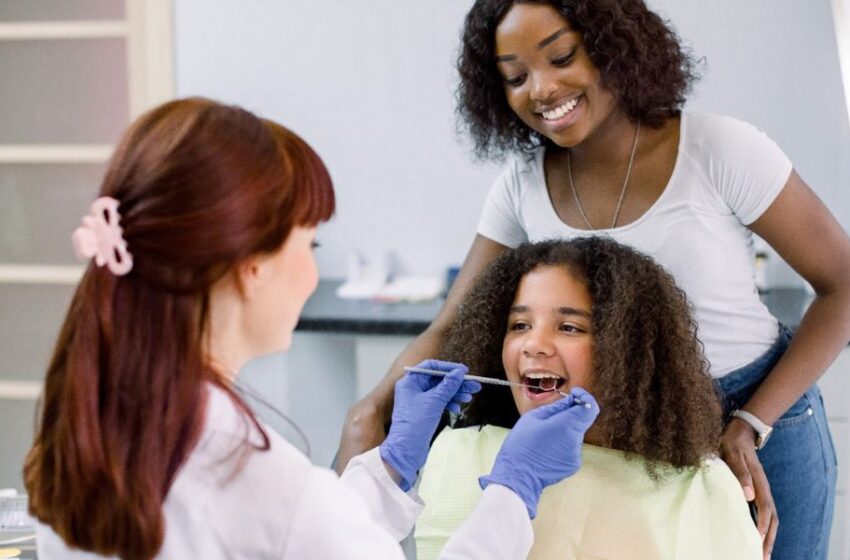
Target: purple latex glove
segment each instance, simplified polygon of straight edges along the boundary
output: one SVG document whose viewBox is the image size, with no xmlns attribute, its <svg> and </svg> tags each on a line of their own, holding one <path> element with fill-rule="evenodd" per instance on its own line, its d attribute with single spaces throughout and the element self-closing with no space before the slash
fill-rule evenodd
<svg viewBox="0 0 850 560">
<path fill-rule="evenodd" d="M 482 489 L 492 483 L 500 484 L 514 491 L 524 502 L 532 519 L 536 516 L 537 505 L 543 488 L 556 483 L 578 471 L 581 464 L 581 449 L 585 433 L 599 414 L 599 407 L 592 395 L 583 389 L 574 387 L 569 395 L 558 401 L 532 410 L 521 416 L 502 445 L 490 474 L 479 478 Z M 575 397 L 591 406 L 574 402 Z"/>
<path fill-rule="evenodd" d="M 448 372 L 444 377 L 409 372 L 396 382 L 391 427 L 386 439 L 379 447 L 381 458 L 402 477 L 401 488 L 406 491 L 414 484 L 419 469 L 424 465 L 429 449 L 430 443 L 444 410 L 459 413 L 461 404 L 472 400 L 472 395 L 482 389 L 479 382 L 463 379 L 468 370 L 466 365 L 435 360 L 425 360 L 416 367 Z"/>
</svg>

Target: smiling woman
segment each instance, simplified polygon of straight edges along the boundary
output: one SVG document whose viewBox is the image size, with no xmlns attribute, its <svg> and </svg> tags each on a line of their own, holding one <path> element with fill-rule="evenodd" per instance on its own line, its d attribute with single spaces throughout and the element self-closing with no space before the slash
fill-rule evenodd
<svg viewBox="0 0 850 560">
<path fill-rule="evenodd" d="M 478 2 L 467 18 L 462 49 L 458 64 L 461 81 L 458 87 L 458 110 L 480 156 L 501 155 L 510 150 L 531 151 L 542 145 L 561 145 L 548 134 L 552 129 L 570 132 L 569 146 L 574 146 L 601 121 L 612 121 L 609 117 L 619 109 L 631 119 L 656 127 L 678 113 L 695 78 L 694 63 L 670 27 L 640 2 Z M 568 75 L 570 88 L 560 87 L 558 76 Z M 580 120 L 574 110 L 582 106 L 586 116 Z M 478 40 L 492 32 L 494 41 Z"/>
<path fill-rule="evenodd" d="M 503 79 L 507 102 L 516 116 L 530 129 L 560 145 L 576 145 L 614 114 L 617 104 L 615 93 L 603 86 L 600 72 L 591 60 L 580 32 L 570 26 L 553 7 L 545 4 L 526 4 L 509 11 L 496 30 L 496 58 L 498 70 Z M 569 67 L 570 86 L 566 88 L 559 87 L 558 78 Z M 540 40 L 535 43 L 527 40 L 529 34 Z"/>
</svg>

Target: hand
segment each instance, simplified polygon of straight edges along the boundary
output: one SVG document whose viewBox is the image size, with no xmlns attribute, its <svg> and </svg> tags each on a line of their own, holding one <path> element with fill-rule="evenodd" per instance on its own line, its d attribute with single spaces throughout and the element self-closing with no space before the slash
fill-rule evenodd
<svg viewBox="0 0 850 560">
<path fill-rule="evenodd" d="M 739 419 L 733 418 L 726 427 L 722 436 L 721 445 L 721 457 L 727 464 L 738 479 L 744 491 L 745 496 L 748 502 L 754 501 L 757 512 L 757 528 L 763 539 L 763 554 L 765 559 L 770 557 L 776 536 L 779 521 L 767 478 L 755 450 L 755 434 L 753 428 Z"/>
<path fill-rule="evenodd" d="M 379 446 L 386 439 L 385 425 L 389 417 L 388 413 L 384 412 L 384 408 L 378 405 L 381 401 L 386 401 L 389 408 L 392 404 L 392 391 L 381 397 L 375 395 L 374 392 L 354 404 L 348 411 L 341 435 L 339 448 L 333 463 L 333 467 L 340 476 L 351 459 L 355 456 Z"/>
<path fill-rule="evenodd" d="M 380 454 L 383 460 L 399 474 L 402 480 L 401 488 L 406 491 L 412 486 L 418 472 L 426 460 L 431 440 L 444 410 L 460 412 L 460 404 L 472 401 L 472 395 L 482 388 L 477 381 L 463 380 L 468 370 L 465 365 L 434 360 L 424 360 L 417 367 L 448 372 L 444 377 L 425 374 L 409 373 L 402 377 L 395 385 L 394 405 L 390 430 L 386 440 L 380 445 Z"/>
<path fill-rule="evenodd" d="M 585 433 L 599 414 L 599 407 L 592 395 L 583 389 L 575 387 L 569 395 L 558 401 L 532 410 L 521 416 L 503 444 L 498 454 L 491 474 L 480 478 L 479 482 L 483 489 L 492 482 L 508 487 L 523 499 L 532 520 L 536 515 L 537 505 L 543 488 L 558 482 L 578 471 L 581 464 L 581 448 Z M 573 398 L 578 398 L 591 406 L 587 409 L 584 404 L 576 404 Z"/>
</svg>

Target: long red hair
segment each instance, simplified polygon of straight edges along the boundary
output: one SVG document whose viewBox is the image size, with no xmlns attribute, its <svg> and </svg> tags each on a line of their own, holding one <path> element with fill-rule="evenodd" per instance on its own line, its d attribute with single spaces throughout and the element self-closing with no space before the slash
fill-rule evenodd
<svg viewBox="0 0 850 560">
<path fill-rule="evenodd" d="M 113 156 L 100 193 L 118 199 L 122 230 L 135 266 L 127 276 L 116 277 L 107 269 L 89 265 L 73 298 L 46 375 L 40 422 L 23 470 L 32 515 L 48 525 L 72 547 L 128 559 L 151 559 L 161 548 L 165 531 L 162 504 L 179 470 L 197 442 L 203 426 L 207 383 L 225 389 L 263 436 L 265 449 L 269 442 L 253 414 L 209 363 L 203 351 L 211 286 L 247 256 L 278 250 L 294 226 L 312 226 L 330 218 L 336 206 L 330 176 L 318 156 L 303 140 L 285 128 L 242 109 L 198 98 L 169 102 L 144 114 L 129 128 Z"/>
</svg>

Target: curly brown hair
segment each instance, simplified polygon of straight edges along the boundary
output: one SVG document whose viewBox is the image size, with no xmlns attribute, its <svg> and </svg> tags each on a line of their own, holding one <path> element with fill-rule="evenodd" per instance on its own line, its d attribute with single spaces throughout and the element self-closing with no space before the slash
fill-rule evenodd
<svg viewBox="0 0 850 560">
<path fill-rule="evenodd" d="M 497 69 L 495 57 L 495 30 L 512 6 L 518 3 L 536 3 L 552 5 L 583 37 L 584 47 L 592 63 L 599 69 L 603 86 L 614 94 L 625 111 L 633 119 L 652 127 L 660 127 L 668 118 L 678 115 L 692 85 L 697 78 L 694 60 L 667 22 L 647 8 L 643 0 L 477 0 L 466 17 L 462 33 L 461 51 L 456 65 L 461 78 L 456 92 L 459 123 L 474 141 L 476 154 L 482 158 L 499 157 L 510 151 L 528 152 L 541 145 L 551 145 L 550 141 L 523 123 L 510 108 L 505 95 L 503 79 Z"/>
<path fill-rule="evenodd" d="M 441 359 L 465 363 L 474 374 L 506 380 L 501 351 L 507 328 L 507 318 L 521 279 L 529 272 L 542 265 L 564 266 L 573 277 L 586 284 L 592 300 L 591 322 L 594 348 L 594 394 L 602 410 L 596 422 L 605 446 L 644 457 L 650 474 L 655 476 L 660 465 L 671 465 L 678 468 L 699 466 L 704 458 L 718 450 L 722 425 L 721 408 L 685 294 L 666 271 L 652 259 L 607 237 L 586 237 L 565 241 L 546 241 L 506 251 L 489 265 L 463 302 L 441 350 Z M 466 408 L 454 426 L 491 424 L 511 428 L 520 416 L 510 393 L 502 387 L 486 386 Z"/>
</svg>

